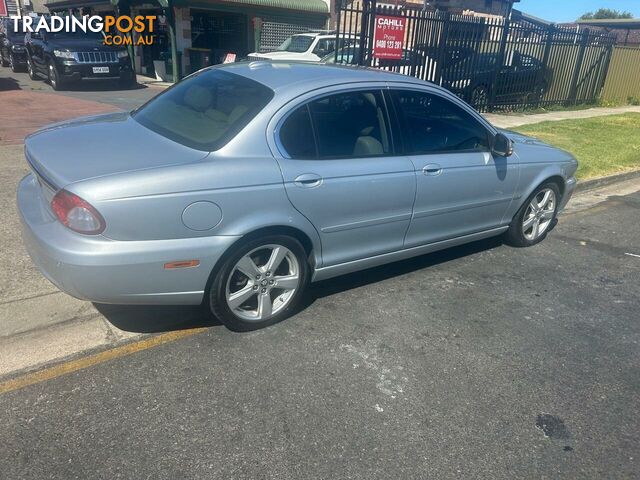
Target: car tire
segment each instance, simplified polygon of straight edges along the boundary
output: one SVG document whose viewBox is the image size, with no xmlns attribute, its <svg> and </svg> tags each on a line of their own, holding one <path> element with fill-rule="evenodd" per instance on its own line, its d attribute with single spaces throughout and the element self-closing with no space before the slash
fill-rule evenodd
<svg viewBox="0 0 640 480">
<path fill-rule="evenodd" d="M 205 297 L 205 305 L 209 313 L 221 321 L 230 330 L 240 332 L 256 330 L 278 323 L 292 314 L 300 304 L 308 282 L 310 269 L 304 247 L 295 238 L 282 235 L 274 235 L 248 241 L 234 248 L 225 258 L 222 264 L 214 273 Z"/>
<path fill-rule="evenodd" d="M 541 83 L 536 85 L 533 91 L 525 95 L 524 101 L 529 104 L 538 104 L 543 99 L 547 89 L 547 85 L 545 83 Z"/>
<path fill-rule="evenodd" d="M 561 199 L 559 187 L 555 182 L 545 182 L 536 189 L 527 199 L 520 208 L 514 217 L 505 236 L 506 243 L 515 247 L 529 247 L 541 242 L 545 239 L 547 235 L 554 227 L 557 222 L 557 216 L 559 204 Z"/>
<path fill-rule="evenodd" d="M 15 62 L 15 60 L 14 55 L 10 53 L 9 62 L 9 66 L 11 70 L 13 73 L 17 73 L 19 69 L 18 68 Z"/>
<path fill-rule="evenodd" d="M 53 62 L 48 62 L 48 80 L 53 90 L 58 91 L 62 90 L 64 86 L 63 82 L 60 78 L 56 68 Z"/>
<path fill-rule="evenodd" d="M 119 79 L 119 84 L 120 88 L 125 89 L 134 89 L 137 85 L 137 83 L 135 75 L 132 75 L 124 79 L 120 80 Z"/>
<path fill-rule="evenodd" d="M 489 102 L 489 92 L 486 86 L 482 85 L 477 85 L 472 91 L 471 95 L 470 102 L 473 107 L 478 110 L 486 108 Z"/>
<path fill-rule="evenodd" d="M 40 79 L 37 74 L 35 70 L 35 67 L 30 57 L 27 57 L 27 68 L 28 74 L 30 79 L 35 81 Z"/>
</svg>

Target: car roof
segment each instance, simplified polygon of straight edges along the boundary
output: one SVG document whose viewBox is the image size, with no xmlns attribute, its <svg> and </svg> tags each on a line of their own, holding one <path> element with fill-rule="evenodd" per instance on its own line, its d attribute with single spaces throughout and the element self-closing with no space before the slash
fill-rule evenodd
<svg viewBox="0 0 640 480">
<path fill-rule="evenodd" d="M 424 85 L 428 83 L 413 77 L 371 68 L 319 63 L 309 63 L 290 61 L 261 61 L 256 61 L 232 63 L 217 67 L 225 71 L 243 76 L 258 82 L 277 92 L 295 90 L 299 94 L 301 90 L 307 91 L 325 86 L 340 84 L 362 82 L 404 82 Z"/>
</svg>

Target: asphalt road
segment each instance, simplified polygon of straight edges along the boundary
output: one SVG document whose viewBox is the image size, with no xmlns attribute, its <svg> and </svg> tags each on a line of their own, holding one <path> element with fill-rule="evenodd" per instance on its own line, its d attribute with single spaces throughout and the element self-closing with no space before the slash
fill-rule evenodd
<svg viewBox="0 0 640 480">
<path fill-rule="evenodd" d="M 640 256 L 640 232 L 640 197 L 639 193 L 612 198 L 596 206 L 565 215 L 546 241 L 531 249 L 513 249 L 495 241 L 486 241 L 325 282 L 313 288 L 308 306 L 296 316 L 272 328 L 249 334 L 235 334 L 218 325 L 196 335 L 123 357 L 0 396 L 0 478 L 209 479 L 397 479 L 637 478 L 640 467 L 640 349 L 639 294 Z"/>
<path fill-rule="evenodd" d="M 135 88 L 123 90 L 116 82 L 104 81 L 96 81 L 84 82 L 59 92 L 54 91 L 45 79 L 32 81 L 26 72 L 13 73 L 9 68 L 0 68 L 0 91 L 21 90 L 48 93 L 79 99 L 108 104 L 123 110 L 131 110 L 139 106 L 162 91 L 161 88 L 151 86 L 139 85 Z"/>
</svg>

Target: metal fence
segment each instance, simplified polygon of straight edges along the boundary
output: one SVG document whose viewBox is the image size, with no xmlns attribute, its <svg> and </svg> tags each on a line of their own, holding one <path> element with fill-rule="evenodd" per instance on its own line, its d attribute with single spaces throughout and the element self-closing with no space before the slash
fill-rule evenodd
<svg viewBox="0 0 640 480">
<path fill-rule="evenodd" d="M 602 95 L 604 101 L 619 103 L 636 102 L 640 101 L 640 48 L 622 47 L 615 47 L 604 88 Z"/>
<path fill-rule="evenodd" d="M 358 38 L 351 45 L 335 52 L 335 61 L 379 68 L 417 77 L 440 85 L 466 100 L 480 111 L 511 110 L 552 105 L 596 102 L 602 90 L 615 41 L 614 35 L 587 30 L 577 31 L 567 28 L 534 24 L 523 20 L 513 21 L 500 17 L 482 17 L 426 11 L 419 7 L 405 6 L 399 7 L 377 6 L 375 0 L 365 0 L 361 3 L 343 4 L 337 13 L 337 39 Z M 375 18 L 381 15 L 403 18 L 405 25 L 401 59 L 379 59 L 374 46 Z"/>
</svg>

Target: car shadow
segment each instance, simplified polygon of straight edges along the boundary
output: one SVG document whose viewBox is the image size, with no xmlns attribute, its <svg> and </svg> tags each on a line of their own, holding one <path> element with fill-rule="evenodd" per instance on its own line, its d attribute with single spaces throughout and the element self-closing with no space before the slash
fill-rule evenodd
<svg viewBox="0 0 640 480">
<path fill-rule="evenodd" d="M 114 91 L 125 91 L 146 89 L 148 86 L 144 84 L 137 83 L 125 88 L 116 81 L 103 79 L 96 80 L 76 82 L 65 85 L 65 90 L 79 92 L 91 92 Z"/>
<path fill-rule="evenodd" d="M 294 315 L 306 309 L 318 299 L 382 281 L 398 276 L 431 267 L 501 246 L 503 242 L 501 236 L 483 240 L 385 265 L 311 284 L 304 300 L 293 313 Z M 201 306 L 142 306 L 95 304 L 95 308 L 110 322 L 119 329 L 130 332 L 143 333 L 155 333 L 203 327 L 220 326 L 220 322 L 207 316 Z"/>
<path fill-rule="evenodd" d="M 311 305 L 318 299 L 364 286 L 372 284 L 451 261 L 502 246 L 504 242 L 501 236 L 498 236 L 427 254 L 388 264 L 353 273 L 311 284 L 301 310 Z"/>
<path fill-rule="evenodd" d="M 159 333 L 163 332 L 221 325 L 219 321 L 207 317 L 200 306 L 158 306 L 94 304 L 95 308 L 113 325 L 123 331 L 139 333 Z"/>
<path fill-rule="evenodd" d="M 18 81 L 12 77 L 0 77 L 0 91 L 18 90 L 22 90 Z"/>
</svg>

